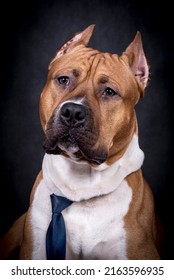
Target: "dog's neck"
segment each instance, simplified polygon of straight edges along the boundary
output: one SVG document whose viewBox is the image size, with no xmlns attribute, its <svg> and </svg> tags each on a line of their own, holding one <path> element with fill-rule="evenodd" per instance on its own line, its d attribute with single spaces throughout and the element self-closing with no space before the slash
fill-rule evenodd
<svg viewBox="0 0 174 280">
<path fill-rule="evenodd" d="M 90 166 L 87 162 L 74 162 L 70 159 L 59 155 L 51 155 L 45 154 L 43 162 L 43 178 L 50 191 L 55 193 L 55 194 L 64 196 L 73 201 L 77 201 L 86 200 L 95 197 L 107 194 L 117 189 L 124 179 L 127 176 L 141 167 L 144 159 L 144 154 L 139 147 L 138 141 L 138 137 L 135 133 L 126 151 L 122 157 L 111 165 L 103 164 L 98 167 L 94 168 Z"/>
</svg>

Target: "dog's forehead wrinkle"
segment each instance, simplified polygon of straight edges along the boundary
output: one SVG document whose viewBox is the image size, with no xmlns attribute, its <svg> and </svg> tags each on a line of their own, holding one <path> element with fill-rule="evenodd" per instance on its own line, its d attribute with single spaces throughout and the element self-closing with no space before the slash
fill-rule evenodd
<svg viewBox="0 0 174 280">
<path fill-rule="evenodd" d="M 90 78 L 91 74 L 92 74 L 94 78 L 95 74 L 98 70 L 101 64 L 102 66 L 104 59 L 104 58 L 103 54 L 99 53 L 98 53 L 94 55 L 89 58 L 89 64 L 87 73 Z"/>
<path fill-rule="evenodd" d="M 92 72 L 95 76 L 95 73 L 100 73 L 100 77 L 98 78 L 98 82 L 101 83 L 105 83 L 109 82 L 109 74 L 114 68 L 119 67 L 120 62 L 119 57 L 119 56 L 115 54 L 105 53 L 100 53 L 100 52 L 89 58 L 90 63 L 90 67 L 89 72 Z M 114 61 L 113 59 L 114 56 Z"/>
</svg>

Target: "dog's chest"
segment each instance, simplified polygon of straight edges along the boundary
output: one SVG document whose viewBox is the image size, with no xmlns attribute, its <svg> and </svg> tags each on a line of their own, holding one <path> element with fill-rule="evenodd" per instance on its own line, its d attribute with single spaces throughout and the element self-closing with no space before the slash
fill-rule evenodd
<svg viewBox="0 0 174 280">
<path fill-rule="evenodd" d="M 99 198 L 94 198 L 87 201 L 75 202 L 69 207 L 62 212 L 65 221 L 67 242 L 66 247 L 66 259 L 127 259 L 126 248 L 126 232 L 124 228 L 124 217 L 127 213 L 132 196 L 132 192 L 126 181 L 124 179 L 120 186 L 113 192 L 107 195 L 102 196 Z M 35 197 L 32 212 L 34 215 L 32 218 L 32 222 L 34 242 L 35 246 L 34 247 L 33 258 L 37 258 L 42 259 L 46 258 L 45 241 L 46 232 L 51 218 L 51 209 L 46 205 L 49 205 L 49 194 L 45 195 L 42 191 L 42 186 L 45 182 L 41 182 Z M 43 221 L 40 224 L 39 221 Z"/>
<path fill-rule="evenodd" d="M 124 228 L 124 217 L 128 210 L 132 195 L 131 190 L 125 181 L 123 181 L 119 188 L 115 191 L 105 196 L 96 199 L 92 199 L 88 202 L 76 203 L 69 209 L 65 210 L 64 216 L 67 232 L 67 259 L 127 259 L 126 248 L 126 232 Z"/>
</svg>

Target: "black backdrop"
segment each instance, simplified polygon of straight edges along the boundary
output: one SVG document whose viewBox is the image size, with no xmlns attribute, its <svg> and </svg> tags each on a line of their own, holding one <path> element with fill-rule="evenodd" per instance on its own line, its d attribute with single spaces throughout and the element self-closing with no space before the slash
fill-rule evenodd
<svg viewBox="0 0 174 280">
<path fill-rule="evenodd" d="M 0 180 L 1 184 L 0 199 L 0 232 L 1 236 L 9 228 L 12 222 L 28 208 L 30 191 L 36 176 L 41 167 L 44 152 L 42 148 L 43 135 L 39 119 L 39 97 L 46 80 L 48 64 L 54 55 L 57 49 L 61 45 L 75 33 L 82 30 L 92 23 L 96 23 L 95 32 L 90 42 L 90 46 L 105 51 L 121 54 L 133 39 L 137 30 L 141 31 L 145 51 L 150 65 L 151 79 L 144 98 L 136 106 L 139 124 L 139 137 L 140 145 L 146 155 L 143 167 L 144 175 L 151 185 L 154 193 L 158 211 L 164 227 L 167 247 L 165 258 L 170 259 L 174 258 L 173 225 L 173 212 L 174 208 L 173 197 L 173 182 L 171 182 L 173 175 L 172 165 L 173 161 L 173 151 L 172 132 L 173 116 L 172 105 L 173 101 L 172 82 L 172 68 L 173 64 L 172 49 L 172 16 L 170 15 L 171 7 L 166 1 L 157 5 L 138 1 L 85 0 L 77 1 L 39 0 L 27 1 L 9 1 L 1 7 L 1 42 L 0 46 L 1 68 L 1 75 L 0 130 L 1 134 L 0 141 Z"/>
</svg>

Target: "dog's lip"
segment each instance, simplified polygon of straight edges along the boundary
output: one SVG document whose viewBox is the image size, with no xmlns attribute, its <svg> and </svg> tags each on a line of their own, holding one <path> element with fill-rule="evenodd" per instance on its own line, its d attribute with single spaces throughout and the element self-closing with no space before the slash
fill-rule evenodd
<svg viewBox="0 0 174 280">
<path fill-rule="evenodd" d="M 65 148 L 62 144 L 58 144 L 58 146 L 60 149 L 68 154 L 77 154 L 75 153 L 79 152 L 79 148 L 78 145 L 71 145 L 67 148 Z"/>
<path fill-rule="evenodd" d="M 61 145 L 58 144 L 58 145 L 52 148 L 46 150 L 46 151 L 48 154 L 52 154 L 56 155 L 61 154 L 67 156 L 73 160 L 73 161 L 77 161 L 84 160 L 95 166 L 96 166 L 100 165 L 106 161 L 106 158 L 104 157 L 95 157 L 95 156 L 92 158 L 88 157 L 78 146 L 72 146 L 67 149 L 66 149 Z"/>
<path fill-rule="evenodd" d="M 59 138 L 59 140 L 49 141 L 49 138 L 46 139 L 43 145 L 43 147 L 48 154 L 52 154 L 56 155 L 61 154 L 70 158 L 74 161 L 79 161 L 84 160 L 88 162 L 89 164 L 97 166 L 100 165 L 105 162 L 107 158 L 107 154 L 104 152 L 100 151 L 93 151 L 92 148 L 88 147 L 82 143 L 78 142 L 73 136 L 68 133 Z"/>
</svg>

